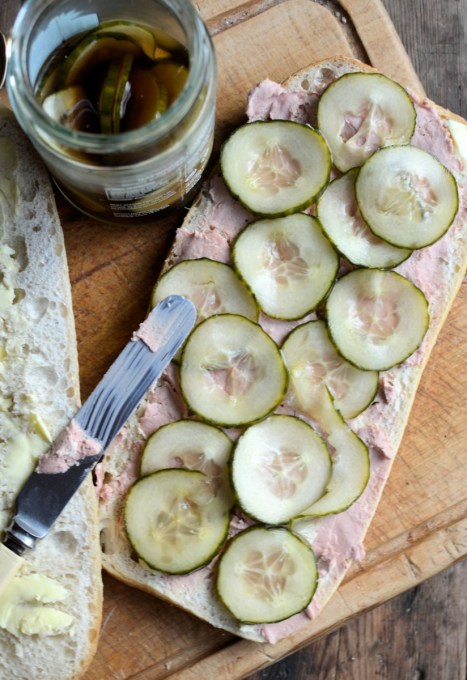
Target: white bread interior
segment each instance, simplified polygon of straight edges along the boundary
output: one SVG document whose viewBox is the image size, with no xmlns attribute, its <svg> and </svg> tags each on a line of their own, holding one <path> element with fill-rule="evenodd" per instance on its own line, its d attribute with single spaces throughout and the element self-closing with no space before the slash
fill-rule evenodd
<svg viewBox="0 0 467 680">
<path fill-rule="evenodd" d="M 11 475 L 11 451 L 8 445 L 15 437 L 25 435 L 48 450 L 47 438 L 54 439 L 76 412 L 80 400 L 77 352 L 70 283 L 63 235 L 48 174 L 7 108 L 0 107 L 0 188 L 3 192 L 0 213 L 0 300 L 0 391 L 0 537 L 13 518 L 18 479 Z M 101 620 L 102 586 L 96 498 L 90 477 L 71 500 L 48 535 L 37 543 L 35 550 L 26 552 L 24 565 L 17 578 L 35 573 L 49 577 L 65 588 L 68 594 L 62 602 L 41 605 L 60 609 L 71 615 L 72 625 L 59 634 L 29 635 L 11 632 L 0 627 L 0 677 L 4 680 L 69 680 L 83 675 L 96 650 Z M 45 450 L 30 452 L 36 457 Z"/>
</svg>

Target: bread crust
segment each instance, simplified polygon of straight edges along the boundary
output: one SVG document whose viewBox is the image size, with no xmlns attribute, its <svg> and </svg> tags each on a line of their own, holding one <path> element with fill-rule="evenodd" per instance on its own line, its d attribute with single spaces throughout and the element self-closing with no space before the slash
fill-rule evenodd
<svg viewBox="0 0 467 680">
<path fill-rule="evenodd" d="M 0 467 L 1 529 L 5 529 L 14 515 L 14 502 L 21 483 L 34 463 L 34 457 L 20 468 L 13 467 L 12 454 L 19 463 L 29 446 L 43 448 L 44 452 L 75 413 L 80 401 L 77 351 L 70 285 L 64 240 L 48 175 L 8 108 L 1 106 L 0 115 L 0 260 L 3 287 L 7 290 L 5 303 L 1 308 L 0 352 L 3 352 L 0 379 Z M 66 589 L 67 595 L 63 601 L 43 606 L 54 607 L 72 616 L 72 626 L 57 635 L 29 635 L 0 628 L 0 677 L 9 680 L 71 680 L 82 676 L 96 652 L 102 612 L 102 587 L 97 504 L 92 482 L 89 477 L 69 503 L 46 538 L 39 542 L 34 550 L 24 554 L 25 562 L 19 578 L 29 574 L 45 575 Z M 13 452 L 9 445 L 21 436 L 25 446 Z M 8 394 L 12 398 L 9 410 L 5 401 Z M 41 451 L 35 450 L 30 452 L 36 457 Z"/>
<path fill-rule="evenodd" d="M 183 588 L 182 581 L 149 571 L 134 561 L 119 523 L 125 484 L 121 484 L 117 493 L 103 500 L 101 504 L 101 525 L 105 534 L 103 560 L 104 568 L 119 579 L 169 601 L 219 627 L 251 640 L 275 642 L 317 615 L 338 587 L 352 561 L 363 556 L 362 542 L 376 509 L 406 427 L 419 382 L 434 345 L 463 279 L 467 261 L 467 207 L 463 205 L 462 214 L 448 237 L 450 265 L 442 270 L 443 284 L 442 292 L 433 294 L 430 311 L 432 316 L 429 330 L 422 346 L 414 358 L 387 372 L 381 385 L 379 402 L 349 423 L 360 436 L 373 426 L 375 418 L 385 419 L 384 442 L 370 438 L 371 463 L 382 459 L 381 480 L 371 479 L 366 492 L 347 512 L 320 520 L 321 525 L 337 533 L 344 543 L 349 529 L 356 524 L 359 537 L 345 544 L 342 555 L 327 553 L 323 547 L 321 555 L 321 584 L 307 614 L 298 615 L 282 628 L 270 629 L 260 626 L 241 626 L 228 616 L 216 598 L 211 585 L 211 572 L 196 573 L 190 577 L 189 588 Z M 205 186 L 179 229 L 163 270 L 186 258 L 204 256 L 203 239 L 208 243 L 217 224 L 212 217 L 220 205 L 233 201 L 225 191 L 219 191 L 219 178 L 214 171 L 214 176 Z M 376 69 L 354 59 L 338 57 L 314 64 L 290 76 L 282 85 L 287 92 L 320 92 L 335 77 L 353 71 L 376 73 Z M 134 469 L 138 452 L 144 444 L 144 436 L 139 428 L 136 416 L 112 451 L 112 460 L 105 460 L 105 471 L 118 482 L 129 468 Z M 463 119 L 428 100 L 419 103 L 437 112 L 441 121 L 454 120 L 467 124 Z M 320 544 L 325 530 L 314 528 L 307 538 Z M 202 243 L 197 251 L 193 245 L 188 255 L 184 243 L 191 238 Z M 458 184 L 466 185 L 467 172 L 464 168 L 457 176 Z M 229 254 L 227 245 L 219 258 L 227 261 Z M 131 445 L 134 458 L 124 460 Z M 245 223 L 252 217 L 244 213 Z M 144 404 L 138 416 L 144 414 Z"/>
</svg>

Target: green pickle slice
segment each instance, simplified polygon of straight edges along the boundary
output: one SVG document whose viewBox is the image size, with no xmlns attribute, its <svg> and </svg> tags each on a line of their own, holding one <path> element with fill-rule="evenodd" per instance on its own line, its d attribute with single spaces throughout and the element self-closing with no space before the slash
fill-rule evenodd
<svg viewBox="0 0 467 680">
<path fill-rule="evenodd" d="M 327 183 L 331 167 L 331 159 L 329 149 L 320 133 L 307 125 L 285 120 L 271 120 L 248 123 L 237 129 L 228 139 L 222 147 L 220 161 L 223 178 L 232 195 L 253 212 L 263 216 L 281 216 L 298 212 L 311 204 Z"/>
<path fill-rule="evenodd" d="M 72 51 L 60 68 L 60 79 L 64 84 L 69 85 L 75 84 L 80 82 L 84 79 L 88 69 L 117 58 L 126 53 L 135 56 L 141 53 L 141 49 L 139 45 L 124 35 L 97 31 L 84 37 Z"/>
<path fill-rule="evenodd" d="M 172 574 L 182 574 L 191 572 L 209 562 L 218 551 L 226 538 L 229 524 L 229 508 L 223 497 L 215 494 L 205 475 L 200 471 L 180 469 L 165 469 L 138 479 L 130 489 L 125 499 L 124 512 L 124 523 L 129 542 L 136 553 L 150 568 Z"/>
<path fill-rule="evenodd" d="M 232 462 L 232 483 L 241 508 L 249 515 L 259 521 L 271 525 L 287 523 L 291 519 L 324 495 L 331 472 L 331 461 L 328 450 L 320 436 L 304 421 L 294 416 L 276 414 L 248 428 L 239 439 L 235 447 Z"/>
<path fill-rule="evenodd" d="M 353 264 L 366 267 L 387 269 L 395 267 L 410 256 L 412 249 L 399 248 L 376 236 L 366 224 L 362 218 L 358 209 L 355 193 L 355 181 L 359 171 L 358 168 L 354 168 L 330 183 L 317 201 L 317 216 L 327 236 L 343 256 L 347 258 Z"/>
<path fill-rule="evenodd" d="M 105 134 L 116 134 L 120 132 L 120 126 L 124 111 L 124 104 L 125 96 L 128 91 L 128 80 L 134 57 L 130 54 L 123 54 L 119 59 L 111 62 L 103 82 L 99 99 L 99 112 L 100 116 L 101 132 Z"/>
<path fill-rule="evenodd" d="M 458 208 L 458 191 L 455 177 L 431 154 L 412 145 L 386 147 L 375 153 L 361 168 L 355 183 L 356 196 L 361 215 L 373 233 L 377 236 L 396 246 L 414 249 L 422 248 L 435 242 L 445 233 L 455 218 Z"/>
<path fill-rule="evenodd" d="M 161 89 L 153 75 L 148 69 L 138 69 L 134 68 L 129 77 L 130 95 L 122 123 L 125 128 L 129 130 L 141 127 L 146 124 L 155 119 L 165 111 L 167 103 L 161 95 Z"/>
<path fill-rule="evenodd" d="M 258 324 L 236 314 L 223 314 L 209 317 L 197 326 L 186 341 L 181 358 L 180 373 L 180 384 L 182 393 L 189 407 L 206 421 L 226 427 L 236 427 L 252 423 L 268 415 L 280 402 L 285 393 L 287 382 L 287 374 L 278 346 Z"/>
<path fill-rule="evenodd" d="M 189 73 L 187 68 L 183 65 L 170 60 L 162 60 L 155 63 L 151 70 L 160 86 L 166 90 L 168 102 L 166 106 L 170 106 L 180 95 L 186 83 Z"/>
<path fill-rule="evenodd" d="M 152 307 L 156 306 L 162 299 L 172 294 L 177 294 L 187 297 L 196 306 L 198 322 L 216 314 L 231 313 L 240 315 L 252 320 L 257 320 L 259 311 L 257 305 L 251 293 L 243 282 L 229 265 L 205 257 L 193 260 L 183 260 L 166 271 L 155 285 L 151 298 Z"/>
<path fill-rule="evenodd" d="M 289 526 L 294 530 L 298 530 L 301 525 L 297 525 L 298 518 L 306 518 L 341 513 L 351 506 L 362 494 L 366 487 L 370 476 L 370 461 L 368 448 L 364 443 L 350 428 L 336 409 L 329 391 L 323 386 L 318 390 L 314 390 L 307 403 L 306 414 L 315 422 L 318 429 L 323 432 L 323 437 L 332 452 L 332 468 L 331 475 L 324 494 L 308 507 L 301 511 L 291 522 Z"/>
<path fill-rule="evenodd" d="M 289 388 L 301 409 L 307 412 L 309 405 L 315 398 L 314 393 L 324 386 L 330 391 L 335 406 L 345 419 L 353 418 L 367 408 L 375 396 L 378 388 L 378 372 L 359 369 L 348 362 L 338 353 L 329 335 L 325 321 L 315 320 L 298 326 L 289 334 L 282 345 L 281 351 L 289 373 Z"/>
<path fill-rule="evenodd" d="M 154 33 L 148 28 L 140 24 L 133 22 L 121 20 L 111 20 L 101 24 L 98 29 L 99 34 L 111 33 L 114 36 L 120 35 L 124 39 L 129 39 L 141 48 L 144 54 L 150 59 L 154 59 L 156 54 L 157 44 Z"/>
<path fill-rule="evenodd" d="M 309 545 L 286 528 L 268 528 L 259 526 L 248 529 L 238 534 L 230 541 L 220 559 L 217 573 L 216 586 L 219 597 L 226 607 L 235 618 L 244 624 L 272 623 L 280 621 L 304 610 L 309 604 L 317 587 L 318 575 L 315 557 Z"/>
<path fill-rule="evenodd" d="M 416 116 L 414 104 L 402 86 L 382 74 L 357 72 L 344 74 L 328 86 L 321 96 L 318 105 L 318 127 L 330 147 L 334 164 L 340 171 L 345 172 L 351 168 L 358 167 L 379 148 L 395 144 L 408 144 L 415 130 Z"/>
<path fill-rule="evenodd" d="M 206 475 L 215 495 L 223 495 L 228 505 L 233 505 L 233 494 L 231 489 L 229 464 L 233 445 L 231 440 L 221 429 L 199 421 L 182 419 L 162 426 L 151 435 L 146 442 L 140 464 L 140 474 L 144 476 L 162 469 L 173 468 L 181 468 L 198 470 Z"/>
<path fill-rule="evenodd" d="M 323 233 L 316 219 L 308 215 L 300 213 L 283 217 L 259 220 L 248 225 L 238 236 L 233 249 L 233 259 L 235 267 L 252 291 L 261 309 L 270 317 L 286 320 L 299 319 L 316 308 L 328 292 L 337 274 L 339 263 L 337 252 Z"/>
<path fill-rule="evenodd" d="M 371 269 L 359 269 L 347 274 L 337 281 L 326 301 L 326 314 L 329 332 L 339 353 L 351 363 L 365 370 L 385 370 L 403 361 L 413 353 L 420 345 L 428 328 L 429 320 L 428 303 L 422 291 L 406 278 L 396 272 Z"/>
</svg>

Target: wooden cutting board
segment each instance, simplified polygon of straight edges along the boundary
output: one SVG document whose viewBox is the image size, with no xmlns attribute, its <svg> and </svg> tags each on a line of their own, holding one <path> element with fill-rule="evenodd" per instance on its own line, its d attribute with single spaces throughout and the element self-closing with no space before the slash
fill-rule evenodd
<svg viewBox="0 0 467 680">
<path fill-rule="evenodd" d="M 288 639 L 273 646 L 251 643 L 218 631 L 170 605 L 104 576 L 104 618 L 97 654 L 86 675 L 86 680 L 211 680 L 236 680 L 272 663 L 362 613 L 439 572 L 467 554 L 466 392 L 465 343 L 467 337 L 466 286 L 458 295 L 424 375 L 397 460 L 365 542 L 367 553 L 363 562 L 355 564 L 337 593 L 318 619 Z M 422 87 L 380 0 L 253 0 L 242 4 L 233 0 L 199 0 L 195 3 L 210 29 L 217 50 L 219 73 L 216 139 L 219 143 L 231 128 L 243 121 L 246 95 L 250 88 L 265 76 L 280 81 L 309 63 L 338 54 L 358 57 L 423 94 Z M 83 217 L 57 197 L 65 234 L 75 310 L 83 399 L 87 396 L 146 314 L 151 289 L 184 212 L 144 226 L 119 227 L 101 224 Z"/>
</svg>

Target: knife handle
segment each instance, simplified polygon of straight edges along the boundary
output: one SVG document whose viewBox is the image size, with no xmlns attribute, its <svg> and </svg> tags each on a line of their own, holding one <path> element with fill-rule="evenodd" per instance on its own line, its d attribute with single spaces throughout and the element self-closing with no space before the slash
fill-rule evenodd
<svg viewBox="0 0 467 680">
<path fill-rule="evenodd" d="M 0 595 L 21 567 L 24 561 L 24 559 L 15 553 L 3 544 L 0 544 Z"/>
</svg>

